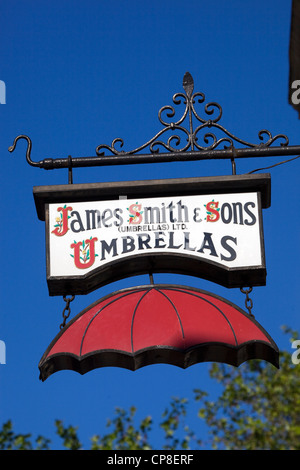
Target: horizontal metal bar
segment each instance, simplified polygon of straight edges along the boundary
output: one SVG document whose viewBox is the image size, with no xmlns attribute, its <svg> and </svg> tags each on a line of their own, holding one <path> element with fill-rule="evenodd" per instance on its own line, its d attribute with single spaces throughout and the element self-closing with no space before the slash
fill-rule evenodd
<svg viewBox="0 0 300 470">
<path fill-rule="evenodd" d="M 62 168 L 70 168 L 70 160 L 72 168 L 100 166 L 106 166 L 148 163 L 179 162 L 192 161 L 225 159 L 271 157 L 296 155 L 300 154 L 300 145 L 295 146 L 263 147 L 234 149 L 234 155 L 231 149 L 213 150 L 193 151 L 181 153 L 179 152 L 155 154 L 142 154 L 98 156 L 77 157 L 57 158 L 46 158 L 36 163 L 32 162 L 33 166 L 37 166 L 46 170 Z"/>
<path fill-rule="evenodd" d="M 15 151 L 16 144 L 19 139 L 27 139 L 26 159 L 29 164 L 34 167 L 44 168 L 45 170 L 64 168 L 68 168 L 71 172 L 72 168 L 85 167 L 105 166 L 122 165 L 148 163 L 179 162 L 208 160 L 229 159 L 232 161 L 237 158 L 268 157 L 300 155 L 300 145 L 294 146 L 283 145 L 271 147 L 266 145 L 238 148 L 233 147 L 221 149 L 206 149 L 194 151 L 183 151 L 164 153 L 153 153 L 149 154 L 129 153 L 123 154 L 102 155 L 82 157 L 71 157 L 71 156 L 60 158 L 46 158 L 37 162 L 31 159 L 31 152 L 32 146 L 31 139 L 25 135 L 20 135 L 15 138 L 13 145 L 7 149 L 11 152 Z"/>
</svg>

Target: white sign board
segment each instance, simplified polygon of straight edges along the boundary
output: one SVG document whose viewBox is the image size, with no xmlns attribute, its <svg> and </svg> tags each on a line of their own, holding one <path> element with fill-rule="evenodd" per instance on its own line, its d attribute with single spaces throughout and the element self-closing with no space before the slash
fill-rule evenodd
<svg viewBox="0 0 300 470">
<path fill-rule="evenodd" d="M 86 276 L 96 270 L 101 277 L 101 270 L 113 263 L 114 269 L 118 271 L 118 262 L 130 263 L 141 255 L 145 257 L 166 255 L 183 257 L 188 260 L 210 263 L 226 270 L 252 268 L 264 266 L 264 253 L 261 220 L 260 194 L 255 192 L 249 193 L 162 197 L 156 198 L 123 199 L 110 201 L 68 202 L 49 204 L 48 223 L 48 254 L 47 261 L 48 279 Z"/>
</svg>

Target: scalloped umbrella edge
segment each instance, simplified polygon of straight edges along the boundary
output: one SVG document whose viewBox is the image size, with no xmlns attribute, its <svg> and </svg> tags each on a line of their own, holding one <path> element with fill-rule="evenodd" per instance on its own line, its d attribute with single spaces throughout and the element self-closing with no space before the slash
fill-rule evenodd
<svg viewBox="0 0 300 470">
<path fill-rule="evenodd" d="M 279 369 L 279 350 L 272 338 L 255 319 L 233 303 L 219 296 L 200 289 L 184 286 L 155 284 L 124 289 L 110 294 L 93 303 L 73 318 L 58 334 L 47 348 L 39 363 L 40 379 L 44 381 L 55 372 L 63 370 L 72 370 L 82 375 L 94 369 L 104 367 L 119 367 L 134 371 L 145 366 L 164 363 L 185 369 L 200 362 L 217 362 L 224 363 L 237 367 L 248 360 L 255 359 L 265 360 Z M 110 330 L 116 332 L 116 323 L 118 327 L 127 313 L 131 338 L 126 338 L 132 346 L 120 348 L 112 341 L 111 346 L 105 343 L 105 347 L 101 347 L 101 321 L 106 318 L 106 336 L 110 339 Z M 140 337 L 153 328 L 149 346 L 134 348 L 133 339 L 134 327 L 136 329 L 140 345 L 144 341 Z M 88 335 L 97 346 L 84 352 L 83 344 L 88 343 Z M 155 335 L 165 333 L 164 343 L 160 344 Z M 168 320 L 168 324 L 159 325 L 159 323 Z M 72 344 L 77 342 L 77 350 Z M 71 350 L 69 343 L 77 353 Z M 80 324 L 83 329 L 78 331 Z M 162 312 L 156 312 L 160 307 Z M 114 315 L 119 315 L 117 321 Z M 220 331 L 224 333 L 222 338 Z M 243 336 L 243 340 L 237 339 Z M 152 304 L 155 299 L 156 305 Z M 190 327 L 186 326 L 189 321 Z"/>
</svg>

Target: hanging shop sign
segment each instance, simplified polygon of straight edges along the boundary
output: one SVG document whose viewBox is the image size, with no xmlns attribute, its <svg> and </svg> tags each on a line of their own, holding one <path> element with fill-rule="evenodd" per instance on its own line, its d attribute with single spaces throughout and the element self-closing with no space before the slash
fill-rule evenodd
<svg viewBox="0 0 300 470">
<path fill-rule="evenodd" d="M 270 181 L 267 175 L 237 177 L 207 178 L 130 182 L 130 186 L 123 183 L 84 185 L 73 185 L 35 188 L 34 193 L 39 215 L 46 220 L 47 260 L 47 279 L 50 295 L 62 295 L 66 293 L 83 294 L 110 282 L 129 276 L 151 272 L 173 272 L 202 277 L 229 287 L 240 287 L 244 285 L 265 285 L 266 275 L 262 220 L 262 207 L 268 206 Z"/>
<path fill-rule="evenodd" d="M 184 368 L 203 361 L 217 361 L 237 366 L 250 359 L 263 359 L 279 367 L 279 351 L 271 337 L 252 316 L 253 301 L 248 296 L 253 287 L 267 284 L 262 211 L 271 205 L 271 180 L 269 174 L 257 173 L 264 168 L 253 169 L 249 174 L 236 175 L 236 160 L 242 158 L 273 157 L 283 155 L 300 155 L 300 146 L 289 146 L 287 135 L 279 134 L 274 136 L 266 128 L 258 132 L 259 144 L 253 144 L 236 136 L 220 124 L 222 109 L 217 102 L 205 103 L 205 94 L 194 92 L 193 77 L 187 72 L 183 78 L 184 93 L 173 94 L 173 105 L 186 105 L 180 118 L 175 117 L 175 107 L 168 105 L 161 108 L 158 115 L 162 128 L 148 141 L 132 150 L 124 150 L 124 140 L 116 137 L 110 145 L 104 144 L 96 146 L 96 156 L 46 158 L 36 161 L 31 159 L 32 141 L 26 134 L 17 136 L 8 151 L 13 152 L 19 139 L 27 140 L 26 159 L 31 166 L 47 170 L 68 169 L 68 185 L 34 186 L 33 193 L 39 219 L 45 222 L 47 283 L 50 295 L 62 295 L 65 302 L 61 330 L 48 347 L 39 364 L 41 381 L 60 370 L 70 369 L 83 374 L 98 367 L 113 366 L 134 370 L 150 364 L 165 363 Z M 73 168 L 119 165 L 198 161 L 231 160 L 232 176 L 202 177 L 105 183 L 73 184 Z M 229 288 L 239 287 L 246 296 L 245 304 L 248 314 L 227 300 L 199 289 L 170 285 L 153 284 L 153 273 L 174 273 L 200 277 Z M 70 303 L 77 294 L 86 294 L 109 283 L 139 274 L 150 274 L 152 285 L 135 287 L 112 293 L 91 305 L 66 324 L 70 311 Z M 281 141 L 280 146 L 272 146 L 277 139 Z"/>
</svg>

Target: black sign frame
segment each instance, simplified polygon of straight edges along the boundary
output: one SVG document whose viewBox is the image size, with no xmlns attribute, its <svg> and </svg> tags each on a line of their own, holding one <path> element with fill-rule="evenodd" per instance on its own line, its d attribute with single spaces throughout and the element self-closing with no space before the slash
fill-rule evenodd
<svg viewBox="0 0 300 470">
<path fill-rule="evenodd" d="M 227 194 L 254 192 L 258 194 L 259 208 L 258 206 L 262 260 L 262 265 L 239 268 L 227 268 L 213 261 L 201 260 L 190 255 L 174 254 L 163 252 L 156 254 L 143 254 L 135 255 L 128 264 L 128 259 L 118 259 L 84 275 L 68 277 L 64 276 L 51 277 L 49 273 L 49 236 L 46 235 L 46 249 L 47 283 L 50 296 L 73 294 L 80 295 L 87 294 L 98 288 L 113 282 L 132 276 L 151 273 L 174 273 L 199 277 L 230 288 L 249 286 L 260 286 L 266 284 L 266 270 L 262 214 L 262 210 L 271 206 L 271 179 L 269 174 L 241 175 L 154 180 L 59 185 L 47 186 L 37 186 L 32 189 L 39 219 L 46 222 L 46 234 L 49 222 L 49 204 L 56 203 L 70 203 L 74 202 L 115 200 L 123 198 L 184 196 L 212 194 Z"/>
</svg>

